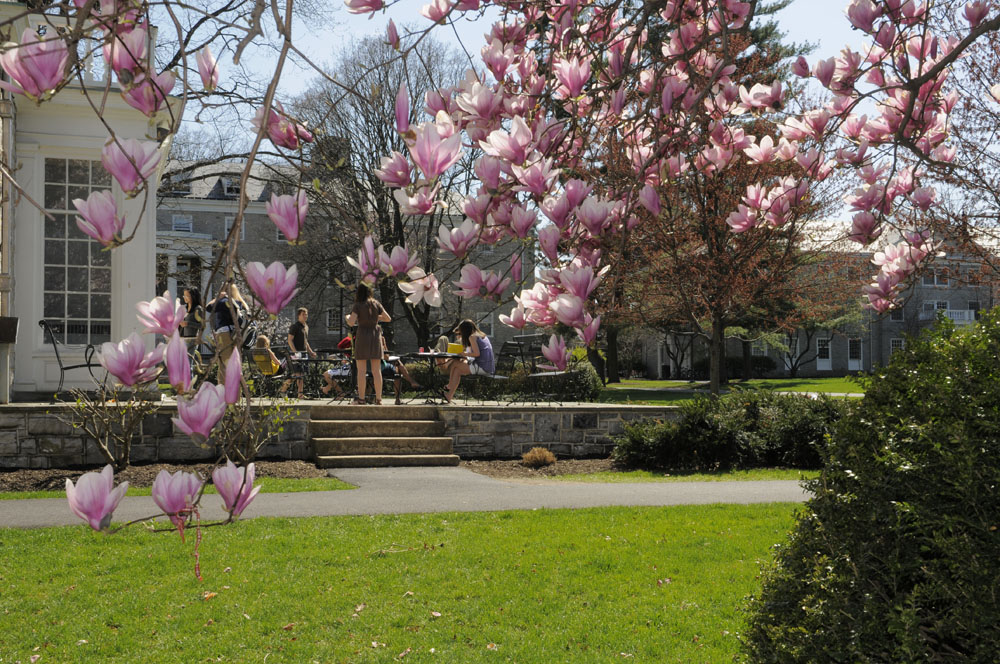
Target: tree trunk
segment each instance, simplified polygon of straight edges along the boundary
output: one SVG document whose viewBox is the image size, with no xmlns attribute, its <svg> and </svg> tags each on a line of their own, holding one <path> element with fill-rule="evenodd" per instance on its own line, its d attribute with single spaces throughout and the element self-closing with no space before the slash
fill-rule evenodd
<svg viewBox="0 0 1000 664">
<path fill-rule="evenodd" d="M 748 380 L 753 377 L 752 354 L 752 346 L 751 342 L 743 340 L 741 344 L 742 346 L 743 373 L 742 378 L 744 380 Z"/>
<path fill-rule="evenodd" d="M 607 378 L 605 362 L 599 351 L 591 347 L 587 347 L 587 356 L 589 361 L 597 372 L 603 384 L 607 384 Z"/>
<path fill-rule="evenodd" d="M 607 373 L 607 382 L 612 383 L 620 383 L 618 349 L 618 328 L 615 326 L 609 326 L 606 333 L 607 345 L 607 359 L 606 363 Z"/>
<path fill-rule="evenodd" d="M 723 362 L 722 357 L 724 349 L 724 330 L 723 321 L 719 319 L 713 319 L 712 326 L 712 333 L 710 343 L 710 391 L 712 395 L 717 395 L 720 393 L 722 378 L 722 368 Z"/>
</svg>

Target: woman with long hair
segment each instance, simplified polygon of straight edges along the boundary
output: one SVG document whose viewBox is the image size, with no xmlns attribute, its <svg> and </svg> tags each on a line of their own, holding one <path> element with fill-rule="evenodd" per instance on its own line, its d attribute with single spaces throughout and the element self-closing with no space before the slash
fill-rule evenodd
<svg viewBox="0 0 1000 664">
<path fill-rule="evenodd" d="M 233 352 L 237 342 L 233 336 L 235 325 L 234 317 L 238 316 L 240 307 L 249 310 L 249 306 L 242 296 L 235 283 L 229 285 L 229 289 L 221 289 L 215 298 L 208 302 L 205 306 L 205 310 L 212 313 L 212 327 L 215 337 L 215 346 L 219 361 L 217 376 L 218 384 L 224 384 L 226 364 Z"/>
<path fill-rule="evenodd" d="M 474 321 L 465 318 L 458 326 L 456 330 L 464 347 L 461 358 L 452 359 L 446 365 L 449 375 L 449 382 L 446 389 L 445 399 L 451 403 L 462 376 L 477 374 L 492 376 L 495 370 L 495 360 L 491 342 L 485 333 L 480 330 Z"/>
<path fill-rule="evenodd" d="M 183 290 L 183 299 L 186 309 L 186 313 L 180 327 L 180 335 L 189 347 L 189 352 L 194 350 L 201 342 L 201 336 L 204 328 L 205 316 L 205 311 L 203 306 L 199 289 L 194 287 L 190 287 Z"/>
<path fill-rule="evenodd" d="M 374 298 L 372 288 L 365 282 L 360 282 L 357 288 L 355 302 L 351 312 L 346 317 L 347 326 L 357 327 L 353 342 L 353 349 L 357 372 L 358 396 L 354 404 L 365 404 L 366 378 L 369 366 L 372 374 L 374 389 L 374 402 L 381 405 L 382 384 L 381 365 L 382 354 L 381 322 L 391 322 L 391 318 L 378 301 Z"/>
</svg>

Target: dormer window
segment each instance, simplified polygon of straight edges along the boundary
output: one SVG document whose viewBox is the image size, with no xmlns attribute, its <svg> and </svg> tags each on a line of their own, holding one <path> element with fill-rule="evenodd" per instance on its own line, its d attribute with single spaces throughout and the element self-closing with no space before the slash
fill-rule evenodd
<svg viewBox="0 0 1000 664">
<path fill-rule="evenodd" d="M 168 178 L 166 190 L 172 195 L 189 195 L 191 192 L 191 181 L 182 175 L 173 175 Z"/>
<path fill-rule="evenodd" d="M 235 177 L 223 177 L 222 180 L 223 194 L 228 197 L 238 197 L 240 194 L 240 179 Z"/>
</svg>

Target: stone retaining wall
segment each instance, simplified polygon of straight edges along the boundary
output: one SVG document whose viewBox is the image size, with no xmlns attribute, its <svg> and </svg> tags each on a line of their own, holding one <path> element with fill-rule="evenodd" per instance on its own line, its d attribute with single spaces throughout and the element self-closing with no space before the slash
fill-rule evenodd
<svg viewBox="0 0 1000 664">
<path fill-rule="evenodd" d="M 19 404 L 0 407 L 0 468 L 53 468 L 102 465 L 106 463 L 95 442 L 64 421 L 72 416 L 71 407 L 60 404 Z M 141 436 L 134 439 L 131 452 L 132 463 L 212 461 L 219 455 L 214 445 L 204 448 L 196 444 L 185 434 L 175 429 L 171 419 L 176 416 L 176 405 L 164 403 L 157 413 L 147 416 L 141 426 Z M 293 421 L 286 422 L 277 442 L 264 446 L 257 455 L 263 458 L 301 459 L 311 460 L 313 455 L 308 436 L 309 410 L 301 409 Z"/>
<path fill-rule="evenodd" d="M 677 412 L 675 407 L 596 404 L 569 404 L 562 406 L 533 406 L 527 407 L 493 406 L 455 406 L 440 410 L 446 425 L 446 433 L 454 438 L 454 453 L 465 459 L 488 458 L 516 458 L 536 446 L 545 447 L 557 455 L 577 458 L 609 455 L 614 446 L 613 437 L 623 432 L 625 424 L 647 418 L 673 419 Z"/>
</svg>

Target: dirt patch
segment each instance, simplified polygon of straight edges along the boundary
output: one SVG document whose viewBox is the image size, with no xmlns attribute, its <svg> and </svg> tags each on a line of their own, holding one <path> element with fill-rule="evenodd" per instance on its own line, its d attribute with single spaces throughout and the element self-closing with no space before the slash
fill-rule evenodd
<svg viewBox="0 0 1000 664">
<path fill-rule="evenodd" d="M 570 474 L 586 474 L 598 472 L 622 470 L 612 459 L 560 459 L 554 464 L 536 469 L 525 466 L 520 460 L 502 460 L 462 461 L 460 465 L 474 472 L 500 479 L 521 479 L 542 478 Z"/>
<path fill-rule="evenodd" d="M 65 479 L 75 480 L 87 470 L 45 469 L 21 469 L 9 471 L 0 471 L 0 492 L 60 490 L 65 489 Z M 213 467 L 211 464 L 152 464 L 133 466 L 120 473 L 116 473 L 116 482 L 129 481 L 131 487 L 150 487 L 159 472 L 164 469 L 172 473 L 180 470 L 200 473 L 202 477 L 208 478 Z M 296 460 L 292 461 L 255 461 L 255 469 L 257 477 L 272 477 L 296 479 L 322 477 L 326 477 L 326 471 L 318 468 L 312 463 Z"/>
</svg>

